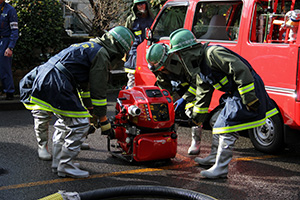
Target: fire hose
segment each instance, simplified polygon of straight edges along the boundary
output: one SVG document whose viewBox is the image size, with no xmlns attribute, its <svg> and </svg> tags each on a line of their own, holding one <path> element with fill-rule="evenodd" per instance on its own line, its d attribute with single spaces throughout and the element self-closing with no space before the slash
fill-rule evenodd
<svg viewBox="0 0 300 200">
<path fill-rule="evenodd" d="M 109 188 L 94 190 L 86 192 L 81 193 L 71 192 L 70 193 L 66 192 L 59 192 L 47 197 L 42 198 L 41 200 L 56 200 L 60 199 L 67 200 L 96 200 L 103 199 L 101 200 L 110 199 L 136 199 L 134 198 L 143 199 L 161 199 L 192 200 L 215 200 L 215 198 L 205 194 L 185 189 L 165 186 L 155 186 L 147 185 L 143 186 L 137 185 L 133 185 L 129 186 L 125 186 Z M 51 198 L 51 196 L 56 196 L 56 198 Z"/>
</svg>

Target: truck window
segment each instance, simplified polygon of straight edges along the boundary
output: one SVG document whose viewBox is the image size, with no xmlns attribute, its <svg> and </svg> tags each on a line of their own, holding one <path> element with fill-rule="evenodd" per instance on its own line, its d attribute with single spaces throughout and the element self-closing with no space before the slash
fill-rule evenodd
<svg viewBox="0 0 300 200">
<path fill-rule="evenodd" d="M 201 3 L 201 0 L 197 5 L 194 18 L 192 31 L 198 39 L 219 40 L 225 40 L 230 41 L 228 40 L 234 41 L 238 39 L 239 28 L 241 16 L 242 6 L 243 5 L 242 1 L 210 2 Z"/>
<path fill-rule="evenodd" d="M 290 22 L 290 14 L 294 12 L 298 13 L 300 21 L 300 1 L 288 0 L 279 0 L 272 3 L 272 2 L 265 0 L 258 0 L 255 6 L 252 17 L 252 27 L 250 39 L 251 42 L 262 43 L 280 43 L 287 44 L 296 42 L 296 38 L 294 33 L 297 33 L 298 27 L 294 29 L 289 22 Z"/>
<path fill-rule="evenodd" d="M 171 6 L 173 7 L 168 7 L 161 12 L 160 16 L 159 16 L 155 25 L 153 28 L 153 36 L 156 40 L 162 37 L 169 37 L 170 34 L 175 30 L 184 27 L 184 23 L 187 10 L 187 6 Z"/>
</svg>

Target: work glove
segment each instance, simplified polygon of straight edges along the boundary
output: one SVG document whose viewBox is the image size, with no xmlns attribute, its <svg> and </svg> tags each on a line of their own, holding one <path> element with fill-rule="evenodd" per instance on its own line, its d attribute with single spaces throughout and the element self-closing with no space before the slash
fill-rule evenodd
<svg viewBox="0 0 300 200">
<path fill-rule="evenodd" d="M 106 135 L 110 137 L 110 139 L 114 139 L 115 138 L 115 134 L 113 128 L 112 130 L 111 124 L 107 118 L 108 117 L 104 117 L 104 118 L 100 120 L 101 134 L 102 135 Z"/>
<path fill-rule="evenodd" d="M 255 100 L 247 104 L 246 106 L 249 111 L 254 111 L 255 113 L 258 109 L 260 105 L 259 99 L 255 99 Z"/>
<path fill-rule="evenodd" d="M 175 112 L 178 111 L 184 110 L 186 104 L 186 100 L 182 98 L 178 99 L 174 104 Z"/>
</svg>

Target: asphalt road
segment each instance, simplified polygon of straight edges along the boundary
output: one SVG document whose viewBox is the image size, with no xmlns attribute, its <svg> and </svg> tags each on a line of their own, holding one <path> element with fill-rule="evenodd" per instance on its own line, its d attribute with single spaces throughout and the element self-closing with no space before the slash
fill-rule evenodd
<svg viewBox="0 0 300 200">
<path fill-rule="evenodd" d="M 289 146 L 278 155 L 269 155 L 261 153 L 255 150 L 248 138 L 240 137 L 236 144 L 233 159 L 230 163 L 228 178 L 214 180 L 204 179 L 200 175 L 202 168 L 193 161 L 194 157 L 186 155 L 190 140 L 190 129 L 182 127 L 178 128 L 178 144 L 176 157 L 168 161 L 164 161 L 141 163 L 130 163 L 110 155 L 107 150 L 106 138 L 97 132 L 89 136 L 87 142 L 92 146 L 90 150 L 81 151 L 76 161 L 80 163 L 81 167 L 91 173 L 90 177 L 85 179 L 60 178 L 51 172 L 51 162 L 38 160 L 35 137 L 33 130 L 33 118 L 28 110 L 13 110 L 11 111 L 0 111 L 0 200 L 25 200 L 38 199 L 55 193 L 59 190 L 81 193 L 92 190 L 122 186 L 142 185 L 165 186 L 186 189 L 202 193 L 218 199 L 274 199 L 295 200 L 300 199 L 300 145 Z M 210 149 L 211 131 L 204 131 L 200 156 L 208 156 Z M 109 97 L 109 115 L 113 115 L 116 97 L 117 93 L 112 93 Z M 55 131 L 51 125 L 50 135 Z M 52 125 L 55 119 L 53 118 Z"/>
</svg>

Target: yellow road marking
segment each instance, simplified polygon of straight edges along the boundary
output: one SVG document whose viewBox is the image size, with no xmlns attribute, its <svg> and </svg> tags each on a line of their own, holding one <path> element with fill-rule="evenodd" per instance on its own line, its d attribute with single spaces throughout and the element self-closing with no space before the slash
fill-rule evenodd
<svg viewBox="0 0 300 200">
<path fill-rule="evenodd" d="M 0 191 L 2 190 L 6 190 L 22 188 L 37 186 L 44 185 L 48 185 L 58 183 L 68 182 L 80 180 L 91 179 L 107 177 L 123 175 L 124 174 L 136 174 L 140 173 L 153 172 L 166 170 L 182 168 L 186 168 L 191 167 L 199 165 L 198 164 L 194 162 L 189 162 L 193 160 L 192 158 L 177 154 L 176 157 L 177 158 L 181 159 L 180 164 L 176 164 L 174 165 L 157 168 L 148 168 L 132 170 L 122 171 L 118 172 L 114 172 L 103 174 L 98 174 L 92 175 L 87 178 L 80 179 L 68 178 L 63 178 L 51 180 L 26 183 L 13 185 L 3 186 L 0 187 Z M 275 158 L 280 156 L 265 155 L 267 156 L 255 157 L 248 157 L 236 158 L 232 159 L 232 162 L 241 161 L 248 161 L 262 159 Z"/>
<path fill-rule="evenodd" d="M 233 163 L 235 161 L 247 161 L 256 160 L 263 159 L 276 158 L 280 156 L 270 155 L 264 155 L 266 156 L 254 157 L 246 157 L 236 158 L 232 159 Z"/>
</svg>

